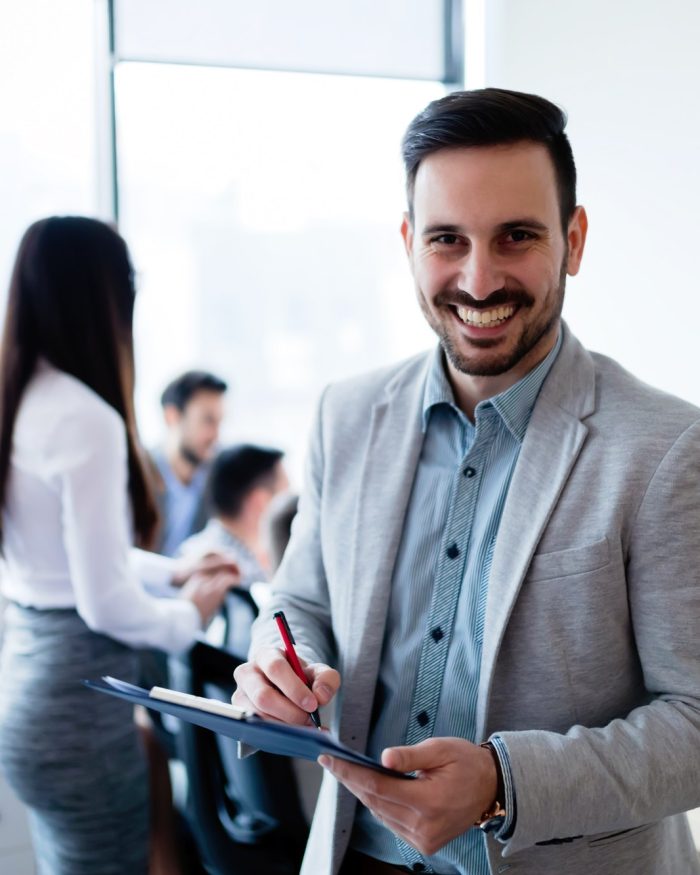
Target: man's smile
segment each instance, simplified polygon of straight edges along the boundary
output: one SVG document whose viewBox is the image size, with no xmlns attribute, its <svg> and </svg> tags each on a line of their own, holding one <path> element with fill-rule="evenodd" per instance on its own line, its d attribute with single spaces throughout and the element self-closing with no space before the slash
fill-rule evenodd
<svg viewBox="0 0 700 875">
<path fill-rule="evenodd" d="M 466 324 L 470 326 L 486 328 L 489 327 L 495 327 L 504 323 L 513 315 L 516 309 L 515 305 L 510 304 L 496 307 L 486 310 L 482 310 L 460 307 L 455 308 L 458 317 Z"/>
</svg>

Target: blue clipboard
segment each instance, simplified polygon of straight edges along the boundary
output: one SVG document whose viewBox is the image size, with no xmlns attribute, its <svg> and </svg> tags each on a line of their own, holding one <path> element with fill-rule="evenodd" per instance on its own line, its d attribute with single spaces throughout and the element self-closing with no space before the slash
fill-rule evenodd
<svg viewBox="0 0 700 875">
<path fill-rule="evenodd" d="M 111 677 L 104 677 L 98 681 L 84 680 L 84 684 L 92 690 L 114 696 L 150 709 L 169 714 L 182 720 L 234 739 L 248 746 L 271 753 L 315 761 L 322 753 L 361 765 L 394 777 L 409 778 L 414 776 L 387 768 L 371 758 L 349 748 L 328 732 L 309 727 L 295 726 L 264 719 L 255 715 L 246 715 L 242 720 L 211 713 L 197 708 L 151 698 L 147 690 Z"/>
</svg>

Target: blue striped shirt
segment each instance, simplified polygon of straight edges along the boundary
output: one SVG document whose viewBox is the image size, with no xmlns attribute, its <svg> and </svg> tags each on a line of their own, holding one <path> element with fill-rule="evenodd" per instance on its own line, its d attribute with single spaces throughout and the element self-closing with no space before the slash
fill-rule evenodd
<svg viewBox="0 0 700 875">
<path fill-rule="evenodd" d="M 475 723 L 485 606 L 493 549 L 511 479 L 538 392 L 558 353 L 562 337 L 540 365 L 507 390 L 476 405 L 474 423 L 457 407 L 445 371 L 442 351 L 438 346 L 426 383 L 423 406 L 424 437 L 392 581 L 392 589 L 367 752 L 378 758 L 385 747 L 416 743 L 433 736 L 461 737 L 475 742 Z M 350 844 L 358 851 L 396 865 L 424 864 L 424 871 L 452 875 L 488 875 L 489 869 L 482 831 L 470 828 L 429 858 L 401 843 L 360 804 Z M 512 812 L 512 791 L 506 752 L 497 744 L 498 753 L 505 766 L 505 784 Z"/>
</svg>

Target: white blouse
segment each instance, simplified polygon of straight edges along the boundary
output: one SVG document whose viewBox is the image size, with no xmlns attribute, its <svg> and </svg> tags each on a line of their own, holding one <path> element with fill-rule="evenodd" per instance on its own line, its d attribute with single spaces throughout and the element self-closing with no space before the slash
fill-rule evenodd
<svg viewBox="0 0 700 875">
<path fill-rule="evenodd" d="M 1 587 L 5 597 L 22 605 L 42 609 L 75 607 L 89 628 L 132 646 L 150 646 L 176 653 L 192 643 L 200 626 L 200 615 L 193 603 L 181 598 L 155 598 L 144 590 L 141 581 L 158 587 L 169 577 L 169 561 L 131 548 L 131 513 L 128 491 L 127 441 L 124 424 L 118 413 L 82 382 L 42 361 L 24 393 L 16 421 L 3 520 L 4 534 L 4 564 Z"/>
</svg>

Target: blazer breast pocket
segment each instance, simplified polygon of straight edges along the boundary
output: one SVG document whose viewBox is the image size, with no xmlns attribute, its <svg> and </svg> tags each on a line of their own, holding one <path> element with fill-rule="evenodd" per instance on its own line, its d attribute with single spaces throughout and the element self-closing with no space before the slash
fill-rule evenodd
<svg viewBox="0 0 700 875">
<path fill-rule="evenodd" d="M 604 538 L 595 542 L 558 551 L 535 554 L 530 564 L 526 577 L 527 582 L 542 581 L 562 578 L 580 574 L 589 573 L 605 567 L 610 562 L 610 552 L 608 539 Z"/>
</svg>

